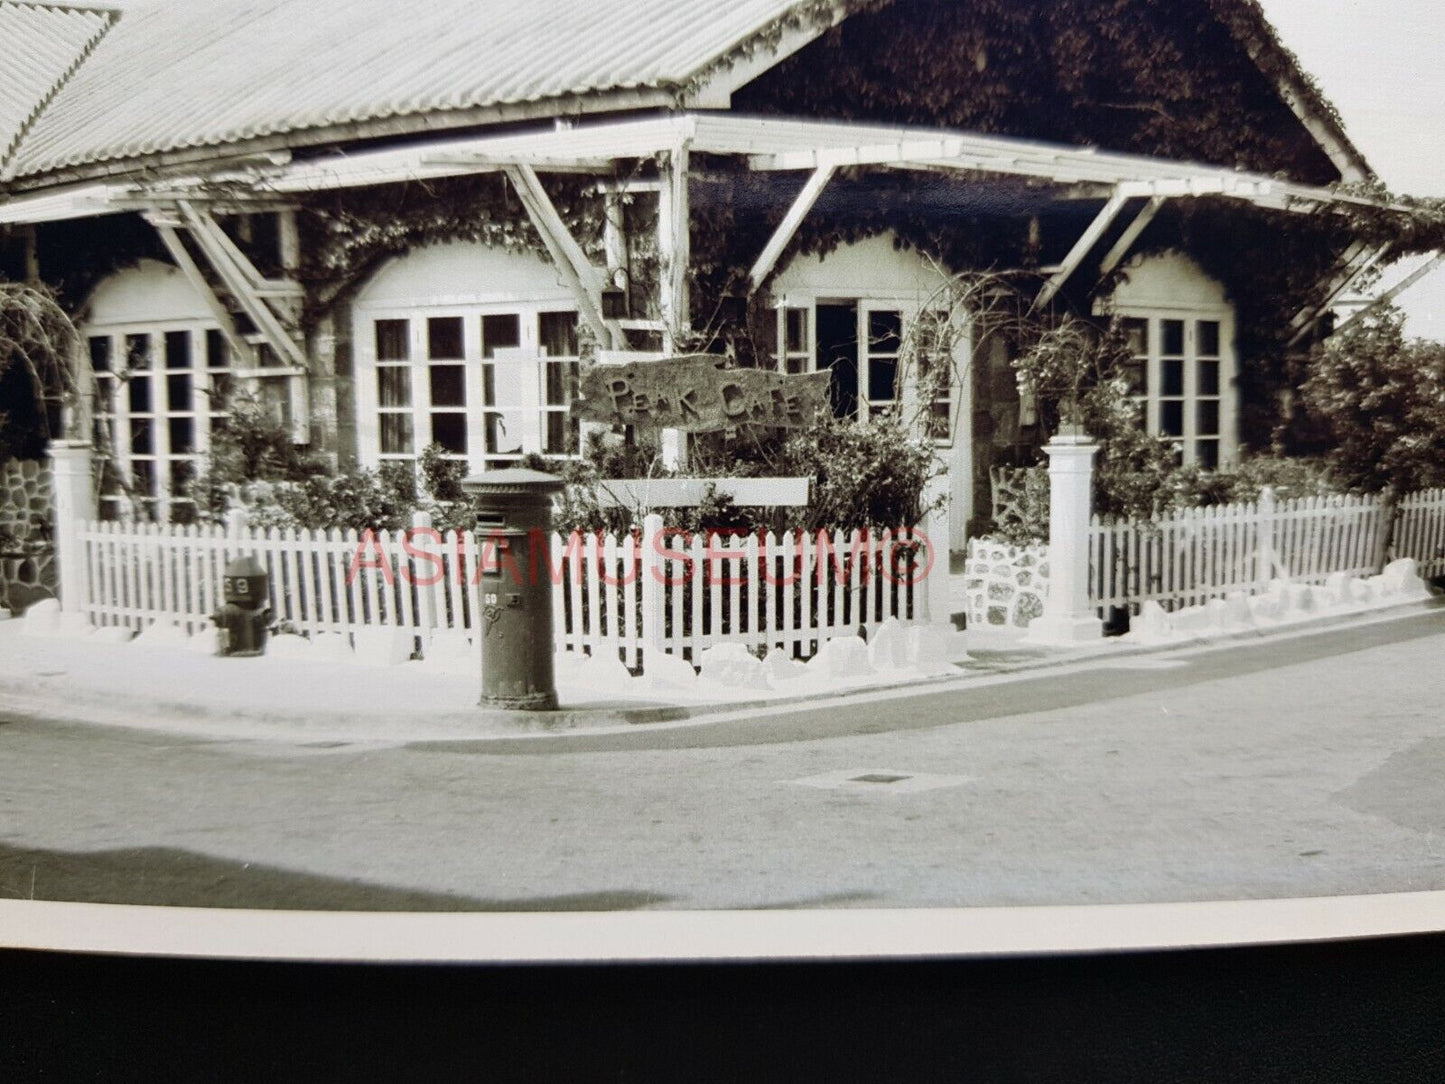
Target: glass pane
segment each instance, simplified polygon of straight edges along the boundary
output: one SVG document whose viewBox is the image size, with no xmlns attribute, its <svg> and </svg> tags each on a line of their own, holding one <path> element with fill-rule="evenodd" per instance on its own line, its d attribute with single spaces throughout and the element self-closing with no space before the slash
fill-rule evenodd
<svg viewBox="0 0 1445 1084">
<path fill-rule="evenodd" d="M 376 357 L 378 361 L 395 360 L 405 360 L 409 358 L 408 320 L 392 320 L 379 320 L 375 322 L 375 339 Z"/>
<path fill-rule="evenodd" d="M 433 406 L 465 406 L 466 401 L 465 388 L 465 370 L 464 366 L 437 365 L 430 368 L 430 401 Z"/>
<path fill-rule="evenodd" d="M 107 378 L 96 380 L 97 396 L 95 411 L 100 414 L 112 414 L 114 410 L 114 396 L 115 380 Z"/>
<path fill-rule="evenodd" d="M 1215 440 L 1201 440 L 1196 443 L 1196 456 L 1198 465 L 1206 469 L 1213 469 L 1218 466 L 1219 458 L 1219 442 Z"/>
<path fill-rule="evenodd" d="M 1181 356 L 1184 352 L 1184 330 L 1185 326 L 1183 320 L 1161 320 L 1162 354 L 1168 356 Z"/>
<path fill-rule="evenodd" d="M 1121 374 L 1129 386 L 1133 394 L 1146 395 L 1148 391 L 1148 382 L 1147 377 L 1148 367 L 1146 359 L 1139 358 L 1121 367 Z"/>
<path fill-rule="evenodd" d="M 1218 321 L 1199 321 L 1197 325 L 1198 333 L 1198 354 L 1203 357 L 1218 357 L 1220 348 L 1220 325 Z"/>
<path fill-rule="evenodd" d="M 580 448 L 580 424 L 566 412 L 552 411 L 545 414 L 544 454 L 555 455 L 576 455 Z"/>
<path fill-rule="evenodd" d="M 191 365 L 191 338 L 189 332 L 183 331 L 166 332 L 164 341 L 165 367 L 169 369 L 189 369 Z"/>
<path fill-rule="evenodd" d="M 229 401 L 233 385 L 231 375 L 226 373 L 213 373 L 210 380 L 211 386 L 209 393 L 209 409 L 214 410 L 221 410 L 225 409 Z"/>
<path fill-rule="evenodd" d="M 579 353 L 577 334 L 577 315 L 573 312 L 544 312 L 539 314 L 538 321 L 539 342 L 546 356 L 553 357 L 576 357 Z"/>
<path fill-rule="evenodd" d="M 132 413 L 149 413 L 152 405 L 151 390 L 151 379 L 147 376 L 135 376 L 127 382 L 129 395 L 129 408 Z"/>
<path fill-rule="evenodd" d="M 1220 412 L 1218 400 L 1201 400 L 1197 405 L 1196 430 L 1200 435 L 1213 436 L 1219 434 L 1219 420 Z"/>
<path fill-rule="evenodd" d="M 875 357 L 869 360 L 868 398 L 875 402 L 896 399 L 897 360 L 893 359 L 886 359 Z"/>
<path fill-rule="evenodd" d="M 482 316 L 482 335 L 483 357 L 492 357 L 497 349 L 512 348 L 520 346 L 520 319 L 515 313 Z"/>
<path fill-rule="evenodd" d="M 152 423 L 148 420 L 132 420 L 130 424 L 130 441 L 132 455 L 148 455 L 153 454 Z"/>
<path fill-rule="evenodd" d="M 150 336 L 145 334 L 126 335 L 126 359 L 127 367 L 133 369 L 148 369 L 150 365 Z"/>
<path fill-rule="evenodd" d="M 1214 361 L 1199 361 L 1198 366 L 1198 395 L 1219 395 L 1219 363 Z"/>
<path fill-rule="evenodd" d="M 170 418 L 168 422 L 169 439 L 171 452 L 179 454 L 194 452 L 194 424 L 192 418 Z"/>
<path fill-rule="evenodd" d="M 89 338 L 89 347 L 92 369 L 96 371 L 108 371 L 111 367 L 111 339 L 106 336 L 98 336 Z"/>
<path fill-rule="evenodd" d="M 1184 362 L 1180 359 L 1166 359 L 1161 362 L 1161 385 L 1160 394 L 1166 396 L 1182 396 L 1184 392 Z"/>
<path fill-rule="evenodd" d="M 427 321 L 428 343 L 428 356 L 433 359 L 459 360 L 464 358 L 463 331 L 463 317 L 433 317 Z"/>
<path fill-rule="evenodd" d="M 216 329 L 206 330 L 206 346 L 207 366 L 211 368 L 227 368 L 230 363 L 229 347 L 222 333 Z"/>
<path fill-rule="evenodd" d="M 805 357 L 793 357 L 787 359 L 786 366 L 786 372 L 793 374 L 799 374 L 807 372 L 809 358 Z"/>
<path fill-rule="evenodd" d="M 950 438 L 950 404 L 945 401 L 939 401 L 931 404 L 927 422 L 928 434 L 931 439 L 945 440 Z"/>
<path fill-rule="evenodd" d="M 523 416 L 521 410 L 503 412 L 488 412 L 485 417 L 486 453 L 491 454 L 501 454 L 520 453 L 522 449 Z"/>
<path fill-rule="evenodd" d="M 193 461 L 182 459 L 170 460 L 169 468 L 171 492 L 173 496 L 184 496 L 188 494 L 188 488 L 196 473 L 196 468 Z"/>
<path fill-rule="evenodd" d="M 551 406 L 568 406 L 578 394 L 579 366 L 576 361 L 544 362 L 544 404 Z"/>
<path fill-rule="evenodd" d="M 868 317 L 868 350 L 874 353 L 896 353 L 900 347 L 902 318 L 898 311 L 872 311 Z"/>
<path fill-rule="evenodd" d="M 378 385 L 378 402 L 380 407 L 405 407 L 411 405 L 411 372 L 409 368 L 398 366 L 385 366 L 377 369 Z"/>
<path fill-rule="evenodd" d="M 413 450 L 412 444 L 413 428 L 411 415 L 403 413 L 385 413 L 380 415 L 381 453 L 386 454 L 412 454 Z"/>
<path fill-rule="evenodd" d="M 192 409 L 192 379 L 189 373 L 183 374 L 173 374 L 167 377 L 167 401 L 168 409 L 172 411 L 188 411 Z"/>
<path fill-rule="evenodd" d="M 483 404 L 487 406 L 496 406 L 496 393 L 495 364 L 482 364 L 482 386 Z"/>
<path fill-rule="evenodd" d="M 791 353 L 805 352 L 809 350 L 808 331 L 808 316 L 809 310 L 805 308 L 789 308 L 785 310 L 786 334 L 786 350 Z"/>
<path fill-rule="evenodd" d="M 155 466 L 152 460 L 136 460 L 131 463 L 131 480 L 137 496 L 155 495 Z"/>
<path fill-rule="evenodd" d="M 467 455 L 467 438 L 466 415 L 462 413 L 434 413 L 431 418 L 432 428 L 432 439 L 443 447 L 446 452 L 459 455 Z"/>
<path fill-rule="evenodd" d="M 1146 319 L 1130 318 L 1122 321 L 1122 327 L 1129 352 L 1136 356 L 1146 356 L 1149 351 L 1149 324 Z"/>
<path fill-rule="evenodd" d="M 1180 401 L 1165 401 L 1160 404 L 1160 423 L 1161 433 L 1166 436 L 1182 436 L 1184 431 L 1184 404 Z"/>
</svg>

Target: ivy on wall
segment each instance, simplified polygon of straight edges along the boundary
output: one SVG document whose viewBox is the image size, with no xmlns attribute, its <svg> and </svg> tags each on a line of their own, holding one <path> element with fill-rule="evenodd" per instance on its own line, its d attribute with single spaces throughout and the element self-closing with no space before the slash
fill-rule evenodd
<svg viewBox="0 0 1445 1084">
<path fill-rule="evenodd" d="M 877 10 L 857 13 L 735 94 L 732 108 L 745 113 L 773 113 L 946 127 L 1210 162 L 1268 172 L 1280 170 L 1299 180 L 1326 184 L 1340 176 L 1235 35 L 1255 31 L 1272 36 L 1253 0 L 975 0 L 965 3 L 899 0 Z M 1265 67 L 1288 68 L 1288 53 L 1264 51 Z"/>
</svg>

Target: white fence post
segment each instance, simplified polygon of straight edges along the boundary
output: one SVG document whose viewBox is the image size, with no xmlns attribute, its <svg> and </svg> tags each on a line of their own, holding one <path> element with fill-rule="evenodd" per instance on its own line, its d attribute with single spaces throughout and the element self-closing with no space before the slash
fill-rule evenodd
<svg viewBox="0 0 1445 1084">
<path fill-rule="evenodd" d="M 946 628 L 951 632 L 953 628 L 950 580 L 949 520 L 946 508 L 935 505 L 924 516 L 920 528 L 924 543 L 929 549 L 933 559 L 923 585 L 923 613 L 928 624 Z"/>
<path fill-rule="evenodd" d="M 1260 593 L 1267 591 L 1274 574 L 1277 561 L 1273 539 L 1277 510 L 1275 492 L 1272 486 L 1263 486 L 1258 500 L 1256 572 L 1257 588 Z"/>
<path fill-rule="evenodd" d="M 1050 500 L 1049 561 L 1050 579 L 1043 615 L 1030 622 L 1027 638 L 1032 643 L 1065 645 L 1096 640 L 1103 636 L 1103 626 L 1090 599 L 1089 576 L 1093 460 L 1099 448 L 1087 434 L 1059 432 L 1044 449 L 1049 455 Z"/>
<path fill-rule="evenodd" d="M 224 515 L 227 539 L 237 543 L 242 539 L 248 528 L 248 515 L 245 507 L 236 507 L 227 511 Z"/>
<path fill-rule="evenodd" d="M 433 561 L 427 560 L 425 571 L 413 566 L 413 581 L 424 578 L 429 582 L 416 585 L 419 620 L 423 657 L 429 649 L 431 640 L 438 625 L 435 591 L 430 582 L 435 574 Z M 412 528 L 414 532 L 410 538 L 411 548 L 420 554 L 436 554 L 434 526 L 431 514 L 425 511 L 416 511 L 412 517 Z M 403 586 L 402 590 L 409 590 L 409 586 Z"/>
<path fill-rule="evenodd" d="M 50 460 L 55 529 L 54 536 L 60 608 L 63 614 L 83 614 L 89 601 L 85 552 L 80 536 L 83 524 L 96 520 L 97 512 L 92 473 L 92 447 L 84 442 L 52 441 L 47 449 Z"/>
<path fill-rule="evenodd" d="M 641 626 L 638 639 L 642 650 L 642 667 L 644 674 L 656 657 L 662 653 L 665 636 L 665 609 L 666 595 L 664 589 L 665 566 L 661 558 L 663 519 L 658 513 L 649 513 L 644 518 L 638 573 L 641 581 Z"/>
</svg>

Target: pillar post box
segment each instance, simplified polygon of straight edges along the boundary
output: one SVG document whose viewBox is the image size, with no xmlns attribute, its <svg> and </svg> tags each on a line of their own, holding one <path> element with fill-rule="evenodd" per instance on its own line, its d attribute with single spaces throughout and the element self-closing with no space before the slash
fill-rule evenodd
<svg viewBox="0 0 1445 1084">
<path fill-rule="evenodd" d="M 481 668 L 481 707 L 521 710 L 550 710 L 556 708 L 550 538 L 552 522 L 552 498 L 565 484 L 553 475 L 516 467 L 467 477 L 461 484 L 477 508 L 476 537 L 479 557 L 477 634 Z"/>
</svg>

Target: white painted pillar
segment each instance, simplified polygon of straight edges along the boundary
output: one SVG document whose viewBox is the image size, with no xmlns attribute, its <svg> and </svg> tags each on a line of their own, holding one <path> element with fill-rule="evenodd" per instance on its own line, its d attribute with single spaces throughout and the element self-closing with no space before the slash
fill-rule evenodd
<svg viewBox="0 0 1445 1084">
<path fill-rule="evenodd" d="M 92 470 L 93 450 L 89 443 L 70 441 L 52 441 L 47 450 L 50 459 L 57 575 L 61 613 L 81 615 L 88 600 L 87 565 L 80 533 L 83 525 L 98 518 Z"/>
<path fill-rule="evenodd" d="M 1256 572 L 1257 590 L 1261 593 L 1267 591 L 1274 576 L 1277 561 L 1273 544 L 1273 535 L 1277 517 L 1275 492 L 1272 486 L 1264 486 L 1261 491 L 1257 507 L 1257 541 Z"/>
<path fill-rule="evenodd" d="M 953 632 L 950 578 L 949 512 L 946 504 L 932 508 L 924 517 L 919 527 L 932 554 L 932 563 L 922 585 L 923 593 L 924 616 L 927 623 L 949 633 Z"/>
<path fill-rule="evenodd" d="M 1062 646 L 1097 640 L 1103 636 L 1103 625 L 1089 599 L 1089 543 L 1092 508 L 1093 461 L 1099 449 L 1087 434 L 1060 433 L 1044 448 L 1049 457 L 1048 471 L 1050 480 L 1049 585 L 1043 615 L 1031 621 L 1026 639 L 1032 643 Z"/>
</svg>

